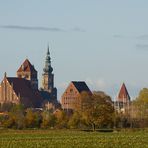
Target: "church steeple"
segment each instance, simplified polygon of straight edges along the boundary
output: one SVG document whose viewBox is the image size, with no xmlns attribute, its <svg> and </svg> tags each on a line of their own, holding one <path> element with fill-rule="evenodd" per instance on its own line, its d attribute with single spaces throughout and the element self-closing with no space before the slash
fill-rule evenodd
<svg viewBox="0 0 148 148">
<path fill-rule="evenodd" d="M 130 97 L 127 89 L 125 85 L 125 83 L 123 83 L 119 92 L 118 97 L 119 98 L 117 98 L 119 102 L 125 102 L 123 103 L 128 102 L 130 101 Z"/>
<path fill-rule="evenodd" d="M 54 78 L 53 69 L 51 65 L 51 59 L 49 50 L 49 46 L 48 44 L 46 55 L 45 61 L 45 65 L 43 69 L 42 80 L 42 95 L 44 99 L 49 101 L 50 102 L 56 102 L 57 98 L 57 90 L 55 86 L 54 88 Z"/>
<path fill-rule="evenodd" d="M 49 48 L 49 44 L 47 50 L 47 55 L 50 55 Z"/>
<path fill-rule="evenodd" d="M 49 49 L 49 45 L 48 45 L 46 57 L 45 64 L 44 70 L 43 68 L 44 73 L 52 73 L 53 69 L 51 66 L 51 61 Z"/>
<path fill-rule="evenodd" d="M 51 65 L 51 59 L 49 50 L 49 46 L 48 45 L 45 61 L 45 66 L 43 70 L 43 75 L 42 86 L 44 91 L 47 91 L 51 93 L 53 91 L 54 85 L 54 74 L 52 73 L 53 71 L 53 69 Z"/>
</svg>

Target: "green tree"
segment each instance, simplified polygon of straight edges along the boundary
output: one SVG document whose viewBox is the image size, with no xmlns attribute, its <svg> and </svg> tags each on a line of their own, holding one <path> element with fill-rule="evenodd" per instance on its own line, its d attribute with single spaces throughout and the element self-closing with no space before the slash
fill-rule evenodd
<svg viewBox="0 0 148 148">
<path fill-rule="evenodd" d="M 57 111 L 59 112 L 54 113 L 55 116 L 57 120 L 56 121 L 56 128 L 67 128 L 68 124 L 68 117 L 64 111 L 62 110 Z"/>
<path fill-rule="evenodd" d="M 82 115 L 82 120 L 86 122 L 85 123 L 92 126 L 93 131 L 95 131 L 97 126 L 98 127 L 100 128 L 103 127 L 107 127 L 112 125 L 113 123 L 113 118 L 114 110 L 111 99 L 109 96 L 103 93 L 99 93 L 91 95 L 90 95 L 87 93 L 83 93 L 81 97 L 81 109 L 79 110 Z"/>
<path fill-rule="evenodd" d="M 49 112 L 50 111 L 44 111 L 42 114 L 42 120 L 41 127 L 44 128 L 48 128 L 49 127 L 54 128 L 54 127 L 56 123 L 56 118 L 54 114 Z"/>
<path fill-rule="evenodd" d="M 13 105 L 13 106 L 10 111 L 9 113 L 8 111 L 8 115 L 4 117 L 3 123 L 2 123 L 4 127 L 11 128 L 21 129 L 25 127 L 25 121 L 24 123 L 25 119 L 24 114 L 24 109 L 22 105 Z"/>
<path fill-rule="evenodd" d="M 39 128 L 41 123 L 41 117 L 39 112 L 35 111 L 34 111 L 31 109 L 27 109 L 26 113 L 25 120 L 26 127 L 31 128 Z"/>
<path fill-rule="evenodd" d="M 75 111 L 70 118 L 68 122 L 68 126 L 71 128 L 80 128 L 81 126 L 81 114 L 77 111 Z"/>
<path fill-rule="evenodd" d="M 132 104 L 132 108 L 131 115 L 132 113 L 132 118 L 137 120 L 138 122 L 139 120 L 139 126 L 142 127 L 147 127 L 148 125 L 148 88 L 143 88 L 140 92 L 138 97 L 137 97 L 135 101 L 134 100 Z M 134 109 L 134 113 L 133 111 Z"/>
</svg>

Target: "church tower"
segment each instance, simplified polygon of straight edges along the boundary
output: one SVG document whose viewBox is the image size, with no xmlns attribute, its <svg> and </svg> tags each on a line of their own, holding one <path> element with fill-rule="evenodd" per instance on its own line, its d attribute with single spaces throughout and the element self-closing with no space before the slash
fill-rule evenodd
<svg viewBox="0 0 148 148">
<path fill-rule="evenodd" d="M 49 49 L 49 47 L 48 45 L 47 52 L 45 62 L 45 66 L 43 70 L 43 74 L 42 77 L 43 75 L 42 84 L 42 88 L 44 92 L 48 92 L 50 95 L 50 99 L 52 100 L 56 100 L 57 98 L 57 90 L 54 86 L 54 74 L 52 73 L 53 71 L 53 69 L 51 65 L 51 61 Z"/>
<path fill-rule="evenodd" d="M 119 113 L 120 112 L 124 113 L 129 112 L 129 108 L 130 104 L 131 101 L 130 96 L 126 87 L 124 83 L 123 83 L 121 87 L 118 95 L 114 104 L 116 109 L 117 109 Z"/>
<path fill-rule="evenodd" d="M 38 85 L 37 72 L 34 67 L 27 58 L 22 65 L 20 67 L 17 72 L 17 77 L 19 78 L 23 78 L 30 81 L 31 82 L 31 86 L 33 90 L 38 90 Z"/>
<path fill-rule="evenodd" d="M 121 102 L 126 103 L 130 102 L 130 97 L 127 89 L 124 83 L 123 83 L 119 92 L 117 99 L 117 101 Z"/>
<path fill-rule="evenodd" d="M 49 91 L 47 92 L 51 93 L 54 87 L 54 74 L 51 72 L 53 72 L 53 68 L 51 66 L 51 60 L 50 55 L 49 48 L 48 46 L 47 53 L 45 62 L 45 66 L 43 70 L 43 79 L 42 84 L 44 92 L 45 91 Z"/>
</svg>

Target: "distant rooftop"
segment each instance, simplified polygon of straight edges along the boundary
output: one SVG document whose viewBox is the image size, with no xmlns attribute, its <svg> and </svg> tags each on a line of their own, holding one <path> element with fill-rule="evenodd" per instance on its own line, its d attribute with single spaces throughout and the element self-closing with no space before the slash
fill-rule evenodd
<svg viewBox="0 0 148 148">
<path fill-rule="evenodd" d="M 80 93 L 84 91 L 91 92 L 87 85 L 84 81 L 72 81 L 72 82 L 76 88 L 79 92 Z"/>
<path fill-rule="evenodd" d="M 117 100 L 118 98 L 118 101 L 130 101 L 130 97 L 126 87 L 124 83 L 123 83 L 119 92 L 118 96 Z"/>
<path fill-rule="evenodd" d="M 22 65 L 20 67 L 17 72 L 23 72 L 21 71 L 28 72 L 37 72 L 34 67 L 27 58 Z"/>
</svg>

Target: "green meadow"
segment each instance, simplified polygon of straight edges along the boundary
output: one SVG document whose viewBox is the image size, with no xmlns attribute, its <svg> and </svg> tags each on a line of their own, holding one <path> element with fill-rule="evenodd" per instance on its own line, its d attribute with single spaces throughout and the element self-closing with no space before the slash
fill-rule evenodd
<svg viewBox="0 0 148 148">
<path fill-rule="evenodd" d="M 0 130 L 0 148 L 125 148 L 137 148 L 144 147 L 142 148 L 148 147 L 148 132 L 146 131 L 140 131 L 130 132 L 132 131 L 112 132 L 107 133 L 99 132 L 90 132 L 80 131 L 60 130 Z"/>
</svg>

